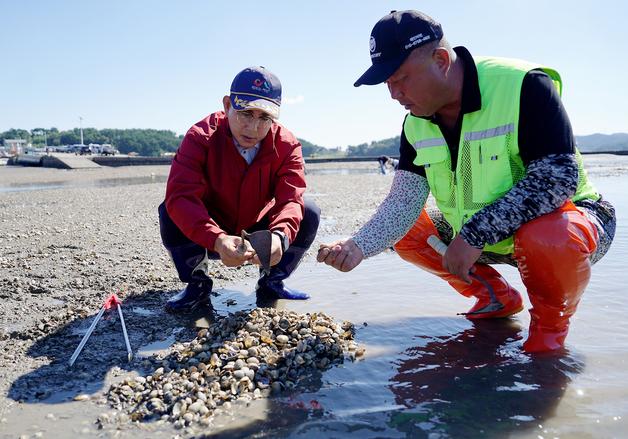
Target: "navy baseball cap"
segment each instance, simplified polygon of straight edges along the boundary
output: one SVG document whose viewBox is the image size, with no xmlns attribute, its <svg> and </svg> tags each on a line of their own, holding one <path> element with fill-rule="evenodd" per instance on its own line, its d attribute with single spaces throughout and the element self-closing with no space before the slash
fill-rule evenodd
<svg viewBox="0 0 628 439">
<path fill-rule="evenodd" d="M 370 38 L 370 54 L 372 65 L 354 84 L 355 88 L 361 85 L 373 85 L 381 83 L 387 80 L 403 63 L 412 50 L 430 42 L 440 40 L 444 35 L 440 24 L 427 15 L 415 10 L 407 10 L 405 11 L 392 11 L 377 22 L 373 28 Z"/>
<path fill-rule="evenodd" d="M 275 119 L 279 118 L 279 112 L 281 101 L 281 84 L 278 78 L 263 66 L 247 68 L 238 73 L 231 84 L 230 93 L 230 98 L 232 106 L 237 110 L 257 109 L 265 112 Z"/>
</svg>

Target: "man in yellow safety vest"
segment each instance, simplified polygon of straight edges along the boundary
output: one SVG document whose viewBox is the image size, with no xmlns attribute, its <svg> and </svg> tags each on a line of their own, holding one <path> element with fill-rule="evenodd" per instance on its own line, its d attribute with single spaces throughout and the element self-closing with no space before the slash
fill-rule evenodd
<svg viewBox="0 0 628 439">
<path fill-rule="evenodd" d="M 612 205 L 602 198 L 588 179 L 575 143 L 570 123 L 560 98 L 562 83 L 559 73 L 548 67 L 514 59 L 473 57 L 463 46 L 452 48 L 444 37 L 441 25 L 419 11 L 391 11 L 374 26 L 370 39 L 371 66 L 354 85 L 386 83 L 392 97 L 409 111 L 404 121 L 400 144 L 400 163 L 389 194 L 369 221 L 351 238 L 321 246 L 317 259 L 342 271 L 350 271 L 363 260 L 393 246 L 402 258 L 444 279 L 460 294 L 477 299 L 474 305 L 465 315 L 470 319 L 503 318 L 523 310 L 521 295 L 489 264 L 506 263 L 518 268 L 532 304 L 529 333 L 523 347 L 528 352 L 552 351 L 563 347 L 569 324 L 590 277 L 590 269 L 608 250 L 615 233 L 615 214 Z M 433 234 L 449 245 L 442 257 L 426 242 Z M 425 205 L 431 191 L 438 209 L 425 210 Z"/>
</svg>

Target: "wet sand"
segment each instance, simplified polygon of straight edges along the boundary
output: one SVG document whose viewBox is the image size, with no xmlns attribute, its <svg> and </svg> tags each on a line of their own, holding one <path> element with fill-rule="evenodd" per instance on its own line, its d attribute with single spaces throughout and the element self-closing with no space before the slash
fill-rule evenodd
<svg viewBox="0 0 628 439">
<path fill-rule="evenodd" d="M 94 422 L 109 409 L 102 398 L 110 383 L 121 380 L 130 373 L 143 373 L 150 365 L 139 358 L 128 365 L 118 319 L 113 315 L 100 323 L 72 371 L 64 366 L 106 296 L 115 291 L 124 301 L 123 308 L 133 348 L 147 352 L 194 338 L 196 318 L 167 315 L 161 309 L 168 296 L 182 287 L 159 240 L 156 206 L 162 201 L 168 166 L 112 168 L 71 171 L 0 166 L 0 357 L 0 437 L 42 434 L 46 437 L 65 437 L 71 432 L 92 436 L 120 434 L 124 437 L 140 437 L 151 429 L 151 436 L 171 437 L 174 431 L 155 425 L 120 425 Z M 326 372 L 319 383 L 284 398 L 258 402 L 217 419 L 213 430 L 237 436 L 254 430 L 300 437 L 322 431 L 334 431 L 337 436 L 350 436 L 352 430 L 382 436 L 425 434 L 439 422 L 426 415 L 420 403 L 438 398 L 421 394 L 422 382 L 444 377 L 416 372 L 431 369 L 417 352 L 439 358 L 444 351 L 471 345 L 471 338 L 485 338 L 495 345 L 480 344 L 469 369 L 481 371 L 486 364 L 498 364 L 501 370 L 510 370 L 490 355 L 500 345 L 500 359 L 511 366 L 510 377 L 530 374 L 530 362 L 522 359 L 518 350 L 528 317 L 523 312 L 515 327 L 479 328 L 454 315 L 469 304 L 454 294 L 443 294 L 444 284 L 399 262 L 395 254 L 385 253 L 368 261 L 359 269 L 347 276 L 315 263 L 312 251 L 292 279 L 293 286 L 306 289 L 314 296 L 309 302 L 280 302 L 278 306 L 302 312 L 324 311 L 339 320 L 347 319 L 364 327 L 355 339 L 368 345 L 366 360 Z M 316 243 L 349 235 L 371 215 L 388 190 L 393 176 L 377 174 L 377 163 L 342 164 L 347 173 L 337 174 L 338 163 L 308 165 L 308 195 L 314 198 L 324 212 Z M 547 378 L 562 384 L 529 395 L 549 401 L 537 411 L 528 410 L 526 402 L 504 432 L 522 436 L 539 434 L 534 425 L 558 412 L 578 409 L 557 402 L 566 394 L 579 392 L 566 384 L 584 362 L 577 354 L 557 364 L 546 365 Z M 212 269 L 218 296 L 213 299 L 219 315 L 254 306 L 255 267 L 227 269 L 216 263 Z M 628 157 L 584 156 L 592 178 L 620 182 L 628 172 Z M 485 429 L 497 435 L 499 423 L 464 431 L 455 413 L 450 413 L 449 428 L 441 437 Z M 588 347 L 604 343 L 576 323 L 571 338 Z M 600 409 L 603 421 L 609 414 L 621 418 L 604 426 L 602 437 L 613 437 L 626 414 Z M 435 393 L 443 399 L 465 402 L 465 408 L 488 402 L 474 400 L 447 389 Z M 621 400 L 628 392 L 615 377 L 614 395 Z M 596 301 L 592 301 L 581 318 L 595 320 Z M 307 406 L 310 400 L 326 401 L 324 414 Z M 449 334 L 454 344 L 433 345 L 441 334 Z M 610 289 L 620 292 L 625 280 L 611 282 Z M 409 284 L 421 289 L 421 295 L 414 300 Z M 501 401 L 493 395 L 489 405 L 491 410 Z M 628 256 L 628 249 L 619 247 L 620 257 Z M 399 372 L 391 377 L 388 371 L 393 365 Z M 355 383 L 354 376 L 363 376 L 365 383 Z M 392 382 L 387 386 L 377 386 L 382 379 Z M 508 273 L 518 287 L 516 272 Z M 323 384 L 347 382 L 347 387 Z M 603 302 L 612 308 L 616 298 Z M 382 388 L 396 389 L 390 395 Z"/>
<path fill-rule="evenodd" d="M 123 307 L 132 345 L 135 349 L 166 338 L 179 328 L 189 328 L 176 334 L 176 340 L 189 340 L 193 333 L 194 321 L 164 313 L 162 308 L 167 298 L 182 287 L 159 238 L 157 207 L 163 199 L 169 166 L 125 167 L 67 171 L 56 169 L 0 166 L 1 225 L 0 242 L 0 426 L 0 432 L 12 425 L 11 432 L 18 432 L 22 426 L 11 424 L 12 413 L 24 403 L 62 399 L 101 387 L 103 378 L 115 364 L 126 369 L 124 344 L 120 345 L 121 334 L 118 320 L 101 321 L 71 373 L 65 373 L 65 363 L 107 296 L 114 291 L 125 301 Z M 318 236 L 347 235 L 367 218 L 387 192 L 392 176 L 372 174 L 310 176 L 308 192 L 325 212 Z M 253 265 L 230 270 L 215 262 L 212 271 L 216 290 L 244 280 L 248 282 L 247 294 L 253 292 L 257 270 Z M 377 171 L 377 163 L 369 164 L 349 164 L 349 168 Z M 304 260 L 304 265 L 315 263 L 310 252 Z M 217 303 L 223 314 L 234 308 Z M 331 164 L 320 164 L 317 169 L 329 169 Z M 367 189 L 358 193 L 357 187 Z"/>
</svg>

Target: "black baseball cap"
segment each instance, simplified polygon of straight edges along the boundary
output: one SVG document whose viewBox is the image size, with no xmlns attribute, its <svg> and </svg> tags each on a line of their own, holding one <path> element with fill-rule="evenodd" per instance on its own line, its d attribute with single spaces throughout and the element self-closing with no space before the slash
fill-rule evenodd
<svg viewBox="0 0 628 439">
<path fill-rule="evenodd" d="M 427 43 L 440 40 L 444 35 L 440 24 L 427 15 L 415 10 L 407 10 L 405 11 L 392 11 L 377 22 L 373 28 L 370 38 L 370 54 L 372 65 L 354 84 L 355 88 L 361 85 L 375 85 L 385 81 L 402 65 L 411 51 Z"/>
</svg>

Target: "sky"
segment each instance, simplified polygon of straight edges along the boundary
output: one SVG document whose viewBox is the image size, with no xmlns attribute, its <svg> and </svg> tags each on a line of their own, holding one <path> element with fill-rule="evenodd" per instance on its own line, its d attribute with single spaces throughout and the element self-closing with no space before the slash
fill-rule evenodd
<svg viewBox="0 0 628 439">
<path fill-rule="evenodd" d="M 628 2 L 621 0 L 579 1 L 548 0 L 350 1 L 198 1 L 194 0 L 22 1 L 0 0 L 0 57 L 0 129 L 52 127 L 65 130 L 81 126 L 100 128 L 144 128 L 167 129 L 183 135 L 192 124 L 220 108 L 234 76 L 245 67 L 261 64 L 276 74 L 282 82 L 283 98 L 280 122 L 298 137 L 325 147 L 354 145 L 399 135 L 405 111 L 389 94 L 385 85 L 353 87 L 355 80 L 370 66 L 369 37 L 373 25 L 391 10 L 418 9 L 440 22 L 451 45 L 465 45 L 473 54 L 519 58 L 544 64 L 559 70 L 564 82 L 563 100 L 576 135 L 600 133 L 628 132 L 628 49 Z"/>
</svg>

